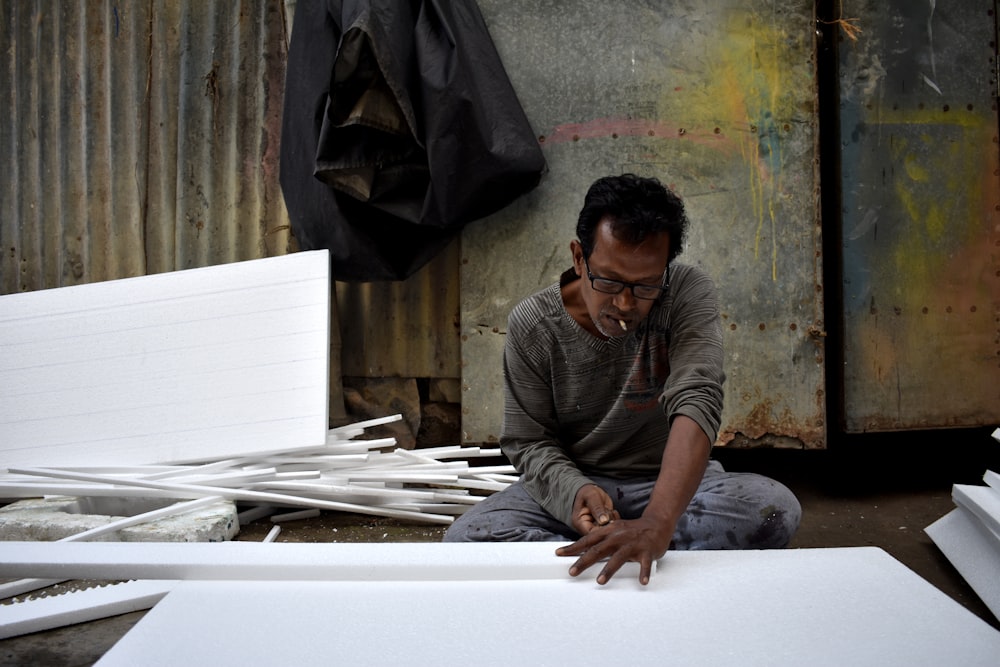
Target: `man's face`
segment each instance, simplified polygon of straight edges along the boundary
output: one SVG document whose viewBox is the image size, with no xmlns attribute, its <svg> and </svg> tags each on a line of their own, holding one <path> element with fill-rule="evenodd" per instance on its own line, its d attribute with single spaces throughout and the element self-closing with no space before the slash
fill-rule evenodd
<svg viewBox="0 0 1000 667">
<path fill-rule="evenodd" d="M 588 260 L 584 260 L 582 247 L 577 240 L 571 244 L 575 270 L 582 277 L 581 294 L 591 319 L 599 332 L 608 337 L 620 337 L 632 330 L 645 318 L 654 304 L 654 300 L 637 298 L 629 286 L 617 294 L 609 294 L 595 289 L 587 274 L 587 264 L 592 276 L 641 285 L 661 286 L 669 255 L 669 235 L 665 233 L 651 235 L 638 245 L 631 245 L 614 238 L 608 221 L 601 221 L 596 231 L 594 248 Z"/>
</svg>

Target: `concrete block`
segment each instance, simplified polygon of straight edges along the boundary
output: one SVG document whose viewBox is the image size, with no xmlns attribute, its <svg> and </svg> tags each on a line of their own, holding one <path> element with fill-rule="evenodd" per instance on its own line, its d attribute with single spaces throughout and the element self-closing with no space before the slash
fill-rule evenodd
<svg viewBox="0 0 1000 667">
<path fill-rule="evenodd" d="M 177 501 L 173 499 L 153 498 L 95 497 L 68 497 L 62 496 L 18 501 L 0 509 L 0 541 L 54 541 L 110 523 L 123 517 L 131 516 L 171 505 Z M 178 515 L 163 517 L 95 538 L 96 541 L 145 542 L 218 542 L 231 540 L 240 531 L 235 502 L 227 500 L 221 500 L 208 506 Z"/>
</svg>

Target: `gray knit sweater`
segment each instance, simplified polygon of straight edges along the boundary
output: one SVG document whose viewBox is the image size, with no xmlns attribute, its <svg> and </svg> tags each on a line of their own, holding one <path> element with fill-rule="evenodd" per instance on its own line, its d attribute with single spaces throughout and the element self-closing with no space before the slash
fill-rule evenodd
<svg viewBox="0 0 1000 667">
<path fill-rule="evenodd" d="M 579 488 L 588 482 L 587 474 L 615 477 L 657 477 L 672 418 L 680 413 L 694 419 L 714 443 L 720 425 L 724 383 L 722 339 L 716 288 L 710 278 L 699 267 L 677 264 L 670 269 L 670 289 L 654 305 L 647 318 L 624 337 L 602 340 L 585 331 L 564 309 L 559 282 L 521 301 L 509 315 L 504 358 L 505 404 L 500 447 L 521 473 L 526 491 L 552 515 L 571 526 L 573 501 Z M 571 270 L 562 276 L 564 282 L 578 278 Z"/>
</svg>

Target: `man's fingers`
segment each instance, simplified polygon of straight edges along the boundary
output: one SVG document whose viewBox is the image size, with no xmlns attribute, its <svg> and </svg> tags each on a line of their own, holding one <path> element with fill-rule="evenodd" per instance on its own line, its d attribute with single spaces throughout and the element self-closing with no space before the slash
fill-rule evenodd
<svg viewBox="0 0 1000 667">
<path fill-rule="evenodd" d="M 648 557 L 643 557 L 640 563 L 640 571 L 639 578 L 640 584 L 644 585 L 644 586 L 648 584 L 650 580 L 652 567 L 652 559 Z"/>
<path fill-rule="evenodd" d="M 609 560 L 597 578 L 597 583 L 603 585 L 607 583 L 629 559 L 622 555 L 622 551 L 617 551 Z"/>
<path fill-rule="evenodd" d="M 571 544 L 557 548 L 556 554 L 560 556 L 576 556 L 585 553 L 597 538 L 591 535 L 586 535 Z"/>
</svg>

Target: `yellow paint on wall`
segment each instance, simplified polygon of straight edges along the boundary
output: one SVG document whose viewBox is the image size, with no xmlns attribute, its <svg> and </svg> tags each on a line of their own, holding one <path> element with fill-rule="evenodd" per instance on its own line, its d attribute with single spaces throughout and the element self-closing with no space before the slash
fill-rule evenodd
<svg viewBox="0 0 1000 667">
<path fill-rule="evenodd" d="M 708 103 L 700 108 L 691 109 L 692 113 L 706 122 L 720 122 L 720 118 L 728 122 L 738 144 L 745 169 L 751 209 L 755 225 L 753 253 L 756 260 L 764 256 L 769 260 L 771 279 L 777 281 L 780 202 L 783 189 L 784 139 L 785 127 L 796 114 L 797 91 L 792 82 L 790 42 L 787 31 L 763 18 L 751 8 L 731 13 L 721 31 L 717 46 L 710 54 L 711 93 L 702 99 Z"/>
<path fill-rule="evenodd" d="M 981 116 L 970 114 L 952 114 L 949 118 L 959 118 L 959 122 L 937 127 L 935 132 L 922 133 L 915 142 L 897 136 L 889 143 L 891 163 L 903 166 L 895 175 L 892 185 L 894 194 L 909 224 L 908 233 L 898 235 L 894 242 L 892 257 L 895 271 L 905 278 L 906 291 L 919 301 L 934 288 L 934 265 L 948 261 L 947 245 L 957 246 L 981 231 L 981 224 L 975 208 L 984 195 L 981 174 L 985 167 L 977 158 L 978 147 L 991 140 L 992 133 Z M 931 119 L 940 120 L 948 114 L 931 114 Z M 883 133 L 892 131 L 883 118 Z M 970 119 L 979 117 L 979 123 L 973 123 Z"/>
</svg>

